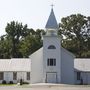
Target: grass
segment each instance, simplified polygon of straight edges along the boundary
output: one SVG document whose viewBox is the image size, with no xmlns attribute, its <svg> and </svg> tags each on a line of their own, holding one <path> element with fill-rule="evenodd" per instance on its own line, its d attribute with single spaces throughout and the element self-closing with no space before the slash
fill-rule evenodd
<svg viewBox="0 0 90 90">
<path fill-rule="evenodd" d="M 17 84 L 0 84 L 0 86 L 12 86 Z"/>
</svg>

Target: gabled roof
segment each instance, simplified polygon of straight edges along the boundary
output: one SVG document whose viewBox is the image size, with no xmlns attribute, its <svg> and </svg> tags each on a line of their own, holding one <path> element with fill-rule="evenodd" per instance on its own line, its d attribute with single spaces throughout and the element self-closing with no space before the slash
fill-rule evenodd
<svg viewBox="0 0 90 90">
<path fill-rule="evenodd" d="M 58 25 L 54 14 L 53 8 L 52 7 L 51 12 L 46 25 L 45 28 L 48 29 L 58 29 Z"/>
<path fill-rule="evenodd" d="M 75 55 L 67 50 L 61 46 L 62 53 L 64 51 L 65 52 L 69 55 L 75 58 Z M 36 56 L 34 55 L 38 53 L 43 53 L 43 47 L 40 48 L 40 49 L 35 52 L 31 55 L 28 57 L 31 58 L 32 56 Z"/>
<path fill-rule="evenodd" d="M 81 71 L 84 72 L 82 71 L 86 72 L 90 72 L 90 57 L 89 59 L 85 58 L 78 58 L 74 60 L 74 67 L 76 71 Z"/>
<path fill-rule="evenodd" d="M 33 56 L 36 57 L 34 56 L 38 54 L 42 55 L 40 53 L 44 54 L 43 53 L 43 47 L 42 47 L 36 51 L 29 56 L 29 58 L 32 58 Z"/>
<path fill-rule="evenodd" d="M 66 49 L 61 46 L 61 50 L 65 51 L 67 53 L 73 57 L 75 58 L 75 55 L 74 54 L 70 52 Z"/>
<path fill-rule="evenodd" d="M 0 59 L 0 71 L 29 71 L 30 73 L 31 69 L 31 60 L 28 58 L 16 58 L 18 59 L 14 58 L 16 59 Z"/>
</svg>

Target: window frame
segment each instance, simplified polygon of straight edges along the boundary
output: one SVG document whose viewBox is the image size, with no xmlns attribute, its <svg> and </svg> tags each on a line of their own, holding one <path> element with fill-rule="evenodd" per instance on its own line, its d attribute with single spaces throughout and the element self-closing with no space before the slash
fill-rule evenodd
<svg viewBox="0 0 90 90">
<path fill-rule="evenodd" d="M 25 73 L 27 74 L 27 80 L 30 80 L 30 72 Z"/>
<path fill-rule="evenodd" d="M 51 45 L 47 47 L 49 48 L 47 49 L 55 49 L 57 48 L 53 45 Z"/>
<path fill-rule="evenodd" d="M 48 58 L 47 61 L 47 66 L 56 66 L 56 59 L 54 58 Z"/>
<path fill-rule="evenodd" d="M 0 72 L 0 80 L 3 80 L 4 78 L 4 72 Z"/>
<path fill-rule="evenodd" d="M 13 80 L 17 80 L 17 72 L 13 72 Z"/>
<path fill-rule="evenodd" d="M 77 80 L 81 80 L 81 72 L 78 71 L 76 74 L 77 74 Z"/>
</svg>

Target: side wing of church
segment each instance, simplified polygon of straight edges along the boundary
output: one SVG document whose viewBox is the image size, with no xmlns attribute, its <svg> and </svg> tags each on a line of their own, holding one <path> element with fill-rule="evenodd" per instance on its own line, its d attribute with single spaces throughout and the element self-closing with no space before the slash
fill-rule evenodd
<svg viewBox="0 0 90 90">
<path fill-rule="evenodd" d="M 3 84 L 8 83 L 12 83 L 10 84 L 15 83 L 19 83 L 22 78 L 23 82 L 25 82 L 30 83 L 30 79 L 31 65 L 31 60 L 27 58 L 18 58 L 16 59 L 0 59 L 0 83 L 5 83 Z"/>
</svg>

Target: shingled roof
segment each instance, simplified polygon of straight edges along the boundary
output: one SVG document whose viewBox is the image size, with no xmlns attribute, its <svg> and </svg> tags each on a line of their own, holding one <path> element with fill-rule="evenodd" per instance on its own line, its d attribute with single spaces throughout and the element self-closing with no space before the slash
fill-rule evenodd
<svg viewBox="0 0 90 90">
<path fill-rule="evenodd" d="M 16 59 L 17 58 L 13 59 L 0 59 L 0 71 L 31 71 L 31 61 L 28 57 L 27 59 L 25 58 L 20 58 Z"/>
</svg>

